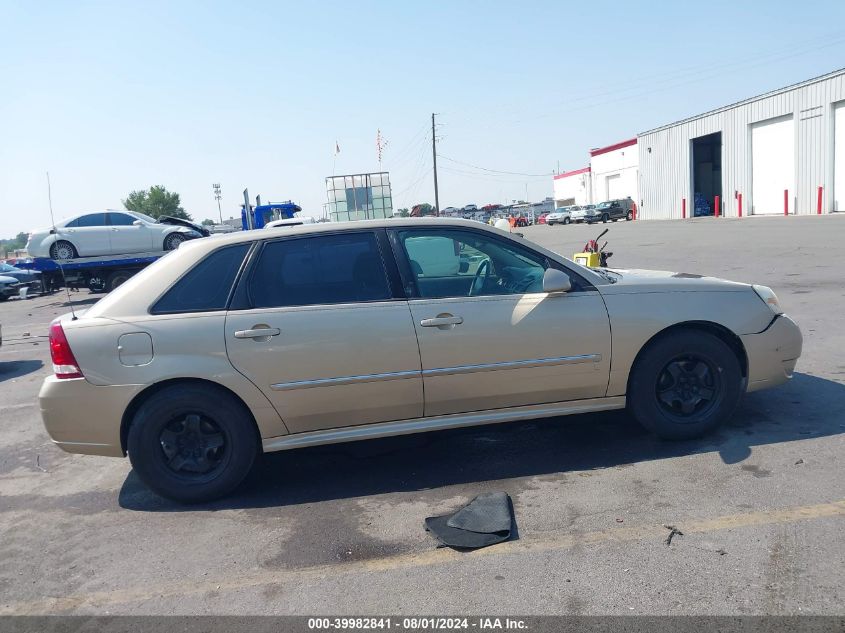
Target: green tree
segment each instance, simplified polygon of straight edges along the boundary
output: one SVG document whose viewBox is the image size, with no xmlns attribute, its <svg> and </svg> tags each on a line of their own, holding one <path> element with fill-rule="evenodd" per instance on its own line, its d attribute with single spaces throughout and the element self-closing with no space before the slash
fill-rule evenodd
<svg viewBox="0 0 845 633">
<path fill-rule="evenodd" d="M 212 226 L 215 224 L 213 220 L 207 218 L 203 220 L 202 220 L 201 224 L 204 226 Z"/>
<path fill-rule="evenodd" d="M 140 190 L 132 191 L 123 202 L 124 206 L 127 210 L 143 213 L 157 219 L 163 216 L 169 216 L 183 219 L 191 220 L 191 216 L 181 207 L 179 193 L 169 192 L 163 185 L 152 186 L 149 190 Z"/>
<path fill-rule="evenodd" d="M 24 232 L 19 232 L 15 238 L 0 240 L 0 250 L 8 254 L 13 252 L 16 250 L 22 250 L 25 246 L 28 240 L 28 234 Z"/>
<path fill-rule="evenodd" d="M 400 208 L 397 213 L 401 217 L 409 217 L 410 213 L 408 209 L 406 208 Z"/>
<path fill-rule="evenodd" d="M 427 203 L 413 205 L 410 215 L 414 217 L 426 216 L 434 214 L 434 208 L 431 204 Z"/>
</svg>

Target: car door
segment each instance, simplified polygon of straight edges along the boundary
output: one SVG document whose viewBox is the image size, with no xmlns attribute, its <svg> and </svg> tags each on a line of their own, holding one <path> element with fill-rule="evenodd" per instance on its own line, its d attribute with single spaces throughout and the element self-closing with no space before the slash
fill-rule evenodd
<svg viewBox="0 0 845 633">
<path fill-rule="evenodd" d="M 110 249 L 109 230 L 107 226 L 106 213 L 92 213 L 80 217 L 68 223 L 62 228 L 57 231 L 59 239 L 65 239 L 71 242 L 76 248 L 78 255 L 82 257 L 91 256 L 107 255 L 111 253 Z"/>
<path fill-rule="evenodd" d="M 153 250 L 152 243 L 152 230 L 143 222 L 139 225 L 135 225 L 137 218 L 124 213 L 108 212 L 110 246 L 112 253 L 118 254 L 144 252 Z"/>
<path fill-rule="evenodd" d="M 282 237 L 264 242 L 236 292 L 235 303 L 226 318 L 227 351 L 232 364 L 266 394 L 278 411 L 291 433 L 416 418 L 424 413 L 419 353 L 413 323 L 384 234 L 371 231 L 351 231 Z"/>
<path fill-rule="evenodd" d="M 391 239 L 400 265 L 419 344 L 425 396 L 425 416 L 602 397 L 606 394 L 610 363 L 610 322 L 603 300 L 594 287 L 570 272 L 574 288 L 568 293 L 547 294 L 542 292 L 543 273 L 552 264 L 544 256 L 491 231 L 432 227 L 391 230 Z M 438 261 L 436 266 L 430 266 L 433 251 L 458 253 L 451 262 Z"/>
</svg>

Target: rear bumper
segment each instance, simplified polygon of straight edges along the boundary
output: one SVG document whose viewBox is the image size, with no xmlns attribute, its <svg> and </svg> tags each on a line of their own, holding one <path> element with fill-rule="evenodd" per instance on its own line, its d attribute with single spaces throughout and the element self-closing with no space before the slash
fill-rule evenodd
<svg viewBox="0 0 845 633">
<path fill-rule="evenodd" d="M 51 376 L 45 379 L 39 394 L 39 402 L 44 425 L 52 441 L 66 452 L 123 457 L 120 432 L 122 416 L 135 395 L 143 389 L 142 385 L 96 386 L 83 379 L 59 379 Z"/>
<path fill-rule="evenodd" d="M 772 322 L 767 329 L 760 333 L 740 336 L 748 357 L 748 392 L 754 391 L 771 387 L 784 383 L 792 377 L 797 361 L 802 351 L 803 339 L 799 327 L 786 315 L 779 315 Z"/>
</svg>

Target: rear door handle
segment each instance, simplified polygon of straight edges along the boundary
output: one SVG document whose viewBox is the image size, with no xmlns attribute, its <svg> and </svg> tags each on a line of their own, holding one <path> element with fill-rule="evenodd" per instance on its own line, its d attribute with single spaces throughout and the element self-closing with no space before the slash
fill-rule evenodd
<svg viewBox="0 0 845 633">
<path fill-rule="evenodd" d="M 272 328 L 266 327 L 264 328 L 259 328 L 235 331 L 234 337 L 240 339 L 257 339 L 264 338 L 269 339 L 269 337 L 280 335 L 280 328 Z"/>
<path fill-rule="evenodd" d="M 446 314 L 443 314 L 436 317 L 424 319 L 419 322 L 422 327 L 430 327 L 449 328 L 463 323 L 463 318 L 459 316 L 455 316 Z"/>
</svg>

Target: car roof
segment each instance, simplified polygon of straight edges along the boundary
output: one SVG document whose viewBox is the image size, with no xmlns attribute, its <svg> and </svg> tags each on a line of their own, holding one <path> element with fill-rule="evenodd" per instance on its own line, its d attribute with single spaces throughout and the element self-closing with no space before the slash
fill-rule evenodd
<svg viewBox="0 0 845 633">
<path fill-rule="evenodd" d="M 288 237 L 292 235 L 307 234 L 333 233 L 368 229 L 432 227 L 453 226 L 457 228 L 466 228 L 498 231 L 482 225 L 475 221 L 449 217 L 426 217 L 424 218 L 401 218 L 320 223 L 291 226 L 285 231 L 284 236 Z M 234 244 L 268 239 L 273 235 L 262 228 L 228 234 L 218 234 L 213 236 L 213 240 L 191 240 L 180 245 L 180 249 L 191 248 L 201 248 L 204 243 L 210 249 L 225 244 Z"/>
</svg>

